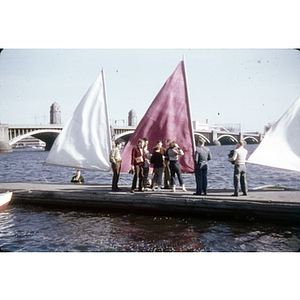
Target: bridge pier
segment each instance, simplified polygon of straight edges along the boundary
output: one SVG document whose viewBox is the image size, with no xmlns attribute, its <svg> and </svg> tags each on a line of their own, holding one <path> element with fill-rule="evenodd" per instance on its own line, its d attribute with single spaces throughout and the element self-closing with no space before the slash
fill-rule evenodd
<svg viewBox="0 0 300 300">
<path fill-rule="evenodd" d="M 243 133 L 241 132 L 239 133 L 239 137 L 238 141 L 243 141 L 244 137 Z"/>
<path fill-rule="evenodd" d="M 211 136 L 211 140 L 210 143 L 215 145 L 220 146 L 221 144 L 218 140 L 218 134 L 216 130 L 212 130 L 212 132 L 210 136 Z"/>
<path fill-rule="evenodd" d="M 12 152 L 12 148 L 9 143 L 8 132 L 8 125 L 4 124 L 5 125 L 0 124 L 0 153 L 8 153 Z"/>
</svg>

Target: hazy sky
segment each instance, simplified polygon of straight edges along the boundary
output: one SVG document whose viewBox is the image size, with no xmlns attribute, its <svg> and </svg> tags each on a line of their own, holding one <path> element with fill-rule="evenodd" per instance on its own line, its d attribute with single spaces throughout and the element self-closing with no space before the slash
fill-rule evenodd
<svg viewBox="0 0 300 300">
<path fill-rule="evenodd" d="M 165 82 L 185 54 L 191 108 L 193 119 L 203 123 L 208 119 L 210 125 L 233 123 L 242 123 L 242 130 L 256 130 L 261 132 L 267 123 L 276 121 L 300 95 L 300 51 L 289 49 L 150 49 L 98 49 L 64 49 L 4 49 L 0 56 L 1 107 L 0 114 L 0 123 L 17 124 L 48 124 L 50 105 L 55 101 L 60 105 L 62 113 L 62 122 L 65 123 L 99 73 L 102 67 L 104 68 L 110 116 L 112 122 L 122 125 L 124 118 L 127 123 L 128 113 L 131 109 L 135 110 L 139 121 L 142 117 Z"/>
</svg>

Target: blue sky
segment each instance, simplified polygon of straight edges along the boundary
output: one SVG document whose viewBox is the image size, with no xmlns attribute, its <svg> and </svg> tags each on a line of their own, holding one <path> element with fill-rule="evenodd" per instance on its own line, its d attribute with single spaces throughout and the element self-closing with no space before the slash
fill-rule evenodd
<svg viewBox="0 0 300 300">
<path fill-rule="evenodd" d="M 267 123 L 276 121 L 300 95 L 300 52 L 292 49 L 195 49 L 180 48 L 146 49 L 15 49 L 4 48 L 0 56 L 1 107 L 0 114 L 0 123 L 17 124 L 48 124 L 50 106 L 55 100 L 61 107 L 63 124 L 67 121 L 85 93 L 98 75 L 102 67 L 104 68 L 111 121 L 121 125 L 123 119 L 127 119 L 129 110 L 134 109 L 137 113 L 138 120 L 140 120 L 167 79 L 175 69 L 184 54 L 185 55 L 191 107 L 193 119 L 203 123 L 208 119 L 210 125 L 234 123 L 241 123 L 244 131 L 252 130 L 261 132 Z"/>
</svg>

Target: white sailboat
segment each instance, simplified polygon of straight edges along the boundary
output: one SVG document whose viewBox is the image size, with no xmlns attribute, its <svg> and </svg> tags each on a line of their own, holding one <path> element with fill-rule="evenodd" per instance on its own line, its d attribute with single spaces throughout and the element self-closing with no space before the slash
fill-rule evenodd
<svg viewBox="0 0 300 300">
<path fill-rule="evenodd" d="M 262 142 L 249 158 L 247 162 L 252 164 L 256 164 L 283 169 L 295 171 L 300 171 L 300 96 L 284 114 L 271 128 L 267 133 Z"/>
<path fill-rule="evenodd" d="M 61 132 L 56 139 L 45 161 L 46 164 L 68 167 L 108 172 L 112 169 L 109 160 L 109 156 L 111 149 L 111 135 L 110 131 L 108 107 L 104 79 L 103 68 L 98 77 L 84 96 L 71 117 L 66 124 Z"/>
</svg>

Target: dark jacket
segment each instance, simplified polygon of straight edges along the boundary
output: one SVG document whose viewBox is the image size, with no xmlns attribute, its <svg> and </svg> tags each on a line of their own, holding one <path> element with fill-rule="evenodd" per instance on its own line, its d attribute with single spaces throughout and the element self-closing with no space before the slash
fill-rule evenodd
<svg viewBox="0 0 300 300">
<path fill-rule="evenodd" d="M 209 148 L 203 146 L 199 147 L 197 145 L 196 149 L 194 159 L 195 157 L 195 162 L 196 166 L 197 164 L 206 162 L 212 159 L 211 153 Z"/>
<path fill-rule="evenodd" d="M 74 183 L 84 183 L 84 179 L 83 176 L 80 176 L 79 180 L 76 180 L 77 175 L 76 177 L 76 175 L 72 177 L 71 182 Z"/>
<path fill-rule="evenodd" d="M 151 163 L 154 164 L 154 168 L 163 168 L 163 157 L 161 153 L 159 152 L 154 152 L 151 158 Z"/>
</svg>

